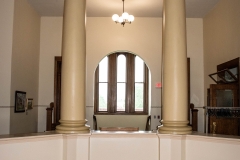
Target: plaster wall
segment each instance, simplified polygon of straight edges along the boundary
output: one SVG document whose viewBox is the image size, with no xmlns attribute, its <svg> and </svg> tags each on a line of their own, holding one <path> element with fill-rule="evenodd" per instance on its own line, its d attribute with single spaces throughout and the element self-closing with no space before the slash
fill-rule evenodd
<svg viewBox="0 0 240 160">
<path fill-rule="evenodd" d="M 0 19 L 1 23 L 0 28 L 0 76 L 1 74 L 0 83 L 1 84 L 0 97 L 1 101 L 0 102 L 0 106 L 10 106 L 10 96 L 11 76 L 11 66 L 12 46 L 12 38 L 13 22 L 14 0 L 10 0 L 8 1 L 0 1 Z"/>
<path fill-rule="evenodd" d="M 38 103 L 38 89 L 39 67 L 40 33 L 40 17 L 34 9 L 28 4 L 27 0 L 17 0 L 14 4 L 14 15 L 13 32 L 11 68 L 11 106 L 14 106 L 15 100 L 15 90 L 27 92 L 26 97 L 29 98 L 33 98 L 33 104 L 35 107 Z M 28 114 L 25 112 L 18 113 L 14 113 L 14 108 L 11 108 L 10 113 L 10 134 L 32 132 L 37 132 L 37 108 L 33 108 Z"/>
<path fill-rule="evenodd" d="M 239 137 L 235 137 L 216 135 L 208 135 L 204 134 L 200 135 L 196 134 L 188 135 L 180 135 L 158 134 L 154 132 L 101 132 L 92 132 L 88 134 L 57 134 L 49 132 L 40 134 L 29 134 L 6 136 L 0 136 L 0 150 L 1 160 L 7 160 L 11 159 L 18 160 L 40 160 L 44 159 L 59 160 L 110 160 L 114 159 L 117 160 L 134 160 L 132 159 L 144 160 L 148 159 L 155 160 L 224 160 L 229 159 L 234 160 L 238 160 L 240 155 L 239 151 L 240 147 L 240 142 Z"/>
<path fill-rule="evenodd" d="M 0 30 L 0 76 L 0 85 L 1 83 L 0 96 L 0 134 L 9 134 L 10 128 L 10 99 L 11 79 L 11 67 L 12 61 L 11 63 L 12 51 L 12 45 L 13 25 L 13 20 L 14 14 L 13 16 L 14 8 L 14 0 L 9 0 L 5 1 L 0 1 L 0 23 L 1 21 Z"/>
<path fill-rule="evenodd" d="M 54 57 L 57 56 L 61 56 L 62 33 L 62 17 L 41 17 L 40 31 L 40 47 L 39 68 L 39 84 L 38 105 L 39 103 L 38 112 L 38 132 L 42 132 L 46 130 L 46 108 L 50 106 L 50 103 L 54 101 Z"/>
<path fill-rule="evenodd" d="M 161 82 L 161 65 L 162 43 L 162 18 L 143 18 L 137 17 L 135 21 L 130 25 L 126 24 L 124 28 L 121 25 L 113 23 L 109 17 L 87 17 L 86 33 L 87 47 L 86 55 L 87 63 L 86 106 L 86 116 L 89 122 L 88 122 L 92 127 L 93 103 L 93 94 L 94 90 L 93 86 L 94 80 L 94 73 L 97 66 L 101 59 L 112 52 L 121 51 L 128 51 L 138 55 L 146 62 L 151 72 L 151 105 L 157 112 L 156 116 L 160 115 L 161 105 L 161 89 L 155 88 L 155 82 Z M 41 23 L 40 71 L 39 90 L 39 103 L 42 105 L 49 105 L 49 103 L 53 101 L 53 93 L 54 56 L 61 56 L 62 17 L 41 17 Z M 191 59 L 191 100 L 195 105 L 197 107 L 202 107 L 203 103 L 203 91 L 201 87 L 203 84 L 203 46 L 202 19 L 187 19 L 187 31 L 188 55 Z M 153 117 L 154 124 L 153 129 L 160 124 L 158 119 Z M 202 126 L 199 130 L 203 131 Z M 200 115 L 200 121 L 202 118 Z"/>
<path fill-rule="evenodd" d="M 207 90 L 210 84 L 215 84 L 215 82 L 208 77 L 208 75 L 217 71 L 217 65 L 228 61 L 236 58 L 240 56 L 240 44 L 239 46 L 240 38 L 240 9 L 239 11 L 240 4 L 240 0 L 220 0 L 219 2 L 210 13 L 203 18 L 203 22 L 204 44 L 204 88 L 205 106 L 207 102 L 206 100 L 207 96 Z"/>
<path fill-rule="evenodd" d="M 0 142 L 0 148 L 1 160 L 8 160 L 12 159 L 17 160 L 23 160 L 21 159 L 28 160 L 41 160 L 45 159 L 52 160 L 63 160 L 63 152 L 64 154 L 63 147 L 63 137 L 58 135 L 54 135 L 56 136 L 47 136 L 41 137 L 43 136 L 33 137 L 23 137 L 11 138 L 1 139 Z"/>
<path fill-rule="evenodd" d="M 190 103 L 193 103 L 196 109 L 198 109 L 198 131 L 200 132 L 204 132 L 204 114 L 203 110 L 204 102 L 204 73 L 203 69 L 204 65 L 203 58 L 203 20 L 201 19 L 191 18 L 187 18 L 187 55 L 190 59 Z"/>
<path fill-rule="evenodd" d="M 57 56 L 61 56 L 62 33 L 62 17 L 41 17 L 41 24 L 40 29 L 41 27 L 40 40 L 40 49 L 39 70 L 39 105 L 45 105 L 49 106 L 50 103 L 53 102 L 54 98 L 54 57 Z"/>
<path fill-rule="evenodd" d="M 228 159 L 231 160 L 235 160 L 239 159 L 240 153 L 239 154 L 239 149 L 240 145 L 238 137 L 234 137 L 237 139 L 232 139 L 228 137 L 223 138 L 219 137 L 216 134 L 216 137 L 211 137 L 211 134 L 209 137 L 201 136 L 197 136 L 189 135 L 188 137 L 187 135 L 185 142 L 183 141 L 185 146 L 184 151 L 186 152 L 185 157 L 186 160 L 209 160 L 213 159 L 216 160 L 224 160 Z"/>
</svg>

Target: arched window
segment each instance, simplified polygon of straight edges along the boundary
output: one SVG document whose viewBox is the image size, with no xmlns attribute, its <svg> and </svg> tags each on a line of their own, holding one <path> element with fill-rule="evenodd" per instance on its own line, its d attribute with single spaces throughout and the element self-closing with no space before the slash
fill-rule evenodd
<svg viewBox="0 0 240 160">
<path fill-rule="evenodd" d="M 144 62 L 141 58 L 133 54 L 124 52 L 119 52 L 117 53 L 111 54 L 102 59 L 97 68 L 95 74 L 95 84 L 94 107 L 94 114 L 148 114 L 148 99 L 149 91 L 148 87 L 149 77 L 149 72 L 148 68 Z"/>
</svg>

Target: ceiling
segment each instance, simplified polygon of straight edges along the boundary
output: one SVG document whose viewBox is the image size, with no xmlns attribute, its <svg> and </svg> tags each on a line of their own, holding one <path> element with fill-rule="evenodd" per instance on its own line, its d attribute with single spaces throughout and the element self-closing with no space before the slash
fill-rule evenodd
<svg viewBox="0 0 240 160">
<path fill-rule="evenodd" d="M 125 9 L 128 13 L 133 15 L 136 17 L 162 17 L 162 6 L 163 0 L 125 0 Z M 87 0 L 87 17 L 110 17 L 115 13 L 120 15 L 122 12 L 122 0 Z M 28 0 L 29 4 L 34 7 L 37 12 L 42 16 L 63 16 L 63 10 L 64 0 Z M 186 0 L 186 14 L 187 18 L 202 18 L 216 5 L 219 0 Z"/>
</svg>

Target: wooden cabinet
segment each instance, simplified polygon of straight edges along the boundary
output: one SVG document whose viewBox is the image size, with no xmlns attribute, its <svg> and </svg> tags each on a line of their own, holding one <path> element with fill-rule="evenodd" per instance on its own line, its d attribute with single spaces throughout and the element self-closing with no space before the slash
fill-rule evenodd
<svg viewBox="0 0 240 160">
<path fill-rule="evenodd" d="M 239 130 L 240 122 L 240 118 L 237 112 L 240 112 L 239 108 L 234 108 L 239 106 L 239 90 L 240 86 L 239 79 L 239 58 L 237 58 L 227 62 L 217 65 L 217 72 L 209 75 L 217 84 L 211 84 L 208 90 L 208 106 L 212 107 L 208 112 L 208 132 L 211 133 L 231 135 L 240 135 L 240 128 Z"/>
<path fill-rule="evenodd" d="M 210 106 L 218 108 L 218 111 L 214 111 L 217 113 L 213 116 L 209 116 L 208 124 L 208 129 L 209 133 L 223 134 L 230 135 L 239 135 L 239 131 L 238 128 L 239 124 L 238 122 L 238 118 L 236 118 L 230 117 L 229 113 L 230 107 L 238 107 L 238 98 L 237 87 L 239 87 L 235 84 L 211 84 L 210 87 L 209 97 L 211 97 L 210 100 Z M 229 111 L 228 109 L 229 106 Z"/>
</svg>

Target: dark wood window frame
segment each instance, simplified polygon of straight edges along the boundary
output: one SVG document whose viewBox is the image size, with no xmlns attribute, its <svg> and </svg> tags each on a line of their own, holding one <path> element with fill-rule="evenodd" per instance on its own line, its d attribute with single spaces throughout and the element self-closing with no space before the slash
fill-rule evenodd
<svg viewBox="0 0 240 160">
<path fill-rule="evenodd" d="M 113 115 L 117 114 L 120 115 L 148 115 L 149 101 L 149 70 L 144 61 L 144 89 L 143 94 L 144 92 L 143 98 L 144 96 L 143 105 L 143 111 L 135 111 L 135 96 L 134 91 L 135 93 L 135 59 L 136 55 L 130 53 L 124 52 L 118 52 L 107 56 L 109 57 L 108 58 L 108 82 L 107 111 L 99 111 L 98 96 L 99 98 L 98 92 L 99 94 L 99 65 L 97 68 L 95 72 L 95 80 L 94 101 L 94 114 Z M 117 57 L 120 55 L 124 55 L 126 58 L 126 84 L 125 111 L 117 111 Z"/>
</svg>

